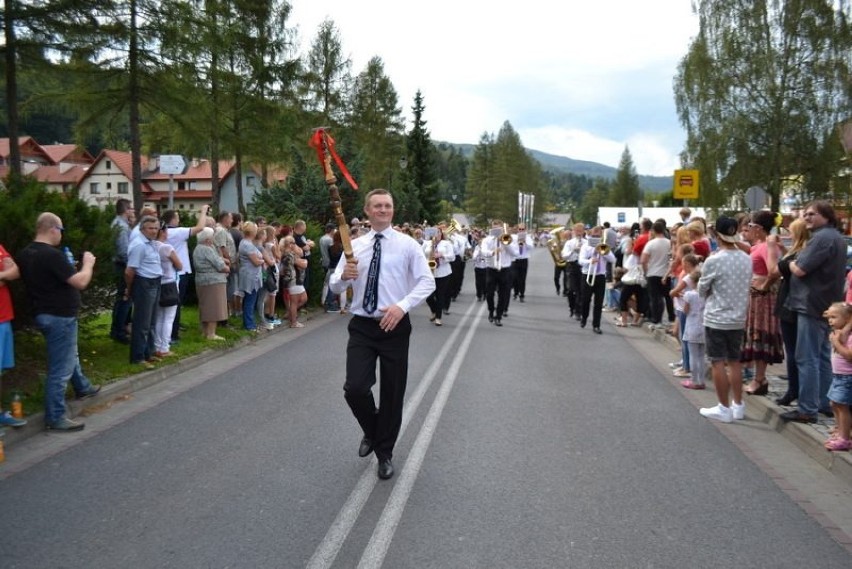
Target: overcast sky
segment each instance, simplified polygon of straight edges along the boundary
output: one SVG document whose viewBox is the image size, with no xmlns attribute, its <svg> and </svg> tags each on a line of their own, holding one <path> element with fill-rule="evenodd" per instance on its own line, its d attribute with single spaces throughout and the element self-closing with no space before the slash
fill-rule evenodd
<svg viewBox="0 0 852 569">
<path fill-rule="evenodd" d="M 686 137 L 676 116 L 672 85 L 677 66 L 698 30 L 698 19 L 692 14 L 689 0 L 657 0 L 639 3 L 635 0 L 581 1 L 525 0 L 509 3 L 475 0 L 432 0 L 413 2 L 406 0 L 294 0 L 290 24 L 298 26 L 304 54 L 325 18 L 332 19 L 341 35 L 343 48 L 353 62 L 353 75 L 362 72 L 371 57 L 380 56 L 395 87 L 409 127 L 414 95 L 418 89 L 423 93 L 427 125 L 433 140 L 476 144 L 484 132 L 496 134 L 508 119 L 526 147 L 562 156 L 616 166 L 627 144 L 639 174 L 670 175 L 679 167 L 678 155 Z"/>
</svg>

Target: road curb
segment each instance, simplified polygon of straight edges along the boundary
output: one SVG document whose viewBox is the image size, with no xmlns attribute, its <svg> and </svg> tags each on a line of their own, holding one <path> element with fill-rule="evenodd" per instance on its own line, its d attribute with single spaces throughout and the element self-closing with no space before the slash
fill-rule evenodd
<svg viewBox="0 0 852 569">
<path fill-rule="evenodd" d="M 104 385 L 98 395 L 82 401 L 66 399 L 67 414 L 71 418 L 85 416 L 88 412 L 110 407 L 113 403 L 134 393 L 156 385 L 175 376 L 227 355 L 249 344 L 264 340 L 283 331 L 288 329 L 285 325 L 257 336 L 240 338 L 224 349 L 209 348 L 199 353 L 179 359 L 166 360 L 161 366 L 149 371 L 144 371 Z M 7 449 L 45 432 L 44 419 L 44 411 L 26 416 L 27 424 L 19 428 L 4 428 L 2 433 L 3 443 Z M 307 319 L 316 322 L 321 321 L 317 315 Z"/>
<path fill-rule="evenodd" d="M 777 376 L 786 372 L 783 365 L 768 366 L 767 373 L 770 383 L 770 393 L 766 396 L 750 396 L 747 400 L 747 414 L 749 418 L 762 422 L 789 440 L 801 450 L 844 482 L 852 486 L 852 452 L 831 452 L 826 450 L 823 445 L 828 436 L 828 430 L 834 426 L 834 420 L 820 416 L 819 423 L 812 425 L 797 423 L 786 423 L 780 419 L 780 414 L 788 410 L 775 404 L 773 399 L 786 391 L 786 382 Z M 646 325 L 642 329 L 652 335 L 655 340 L 665 345 L 679 355 L 680 346 L 676 339 L 664 330 L 656 329 Z M 710 376 L 707 380 L 712 381 Z"/>
</svg>

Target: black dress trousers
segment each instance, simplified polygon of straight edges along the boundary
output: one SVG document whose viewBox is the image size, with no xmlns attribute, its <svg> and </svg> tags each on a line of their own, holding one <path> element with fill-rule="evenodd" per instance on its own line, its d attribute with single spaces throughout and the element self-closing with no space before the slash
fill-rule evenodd
<svg viewBox="0 0 852 569">
<path fill-rule="evenodd" d="M 407 382 L 409 345 L 411 327 L 410 316 L 406 315 L 392 332 L 386 332 L 381 329 L 377 319 L 358 316 L 353 316 L 348 325 L 349 337 L 347 348 L 346 379 L 344 387 L 345 398 L 365 435 L 374 441 L 374 451 L 379 459 L 392 458 L 393 449 L 401 427 L 404 399 Z M 372 388 L 376 381 L 376 360 L 380 365 L 379 407 L 375 403 Z"/>
</svg>

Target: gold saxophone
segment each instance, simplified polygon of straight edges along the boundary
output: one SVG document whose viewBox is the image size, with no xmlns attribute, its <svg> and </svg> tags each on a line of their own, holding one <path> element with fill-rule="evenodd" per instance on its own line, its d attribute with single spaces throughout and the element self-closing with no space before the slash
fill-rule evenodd
<svg viewBox="0 0 852 569">
<path fill-rule="evenodd" d="M 438 262 L 436 256 L 437 238 L 437 234 L 431 239 L 431 245 L 428 262 L 428 265 L 433 274 L 436 269 Z"/>
</svg>

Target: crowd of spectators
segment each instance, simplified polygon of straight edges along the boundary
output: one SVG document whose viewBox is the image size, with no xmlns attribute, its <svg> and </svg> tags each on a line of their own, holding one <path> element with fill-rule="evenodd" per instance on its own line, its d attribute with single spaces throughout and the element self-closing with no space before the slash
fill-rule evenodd
<svg viewBox="0 0 852 569">
<path fill-rule="evenodd" d="M 767 366 L 786 362 L 787 390 L 775 403 L 792 408 L 781 414 L 783 422 L 817 423 L 818 415 L 837 416 L 837 426 L 825 446 L 830 451 L 851 450 L 852 358 L 852 291 L 847 274 L 847 243 L 839 231 L 836 213 L 827 201 L 815 201 L 804 208 L 797 219 L 787 220 L 772 211 L 760 211 L 718 218 L 713 225 L 693 216 L 687 207 L 681 211 L 682 222 L 669 227 L 664 220 L 643 219 L 632 227 L 619 229 L 616 247 L 618 262 L 609 285 L 608 310 L 620 313 L 615 318 L 616 326 L 650 326 L 674 335 L 681 343 L 681 360 L 670 364 L 685 389 L 704 389 L 708 364 L 719 402 L 715 407 L 700 409 L 703 416 L 728 423 L 745 417 L 745 396 L 768 396 Z M 570 255 L 587 237 L 587 228 L 579 224 L 562 236 L 566 243 L 563 257 L 570 263 Z M 570 270 L 565 294 L 574 313 Z M 640 266 L 642 278 L 627 280 L 625 275 Z M 559 294 L 560 277 L 554 279 Z"/>
</svg>

